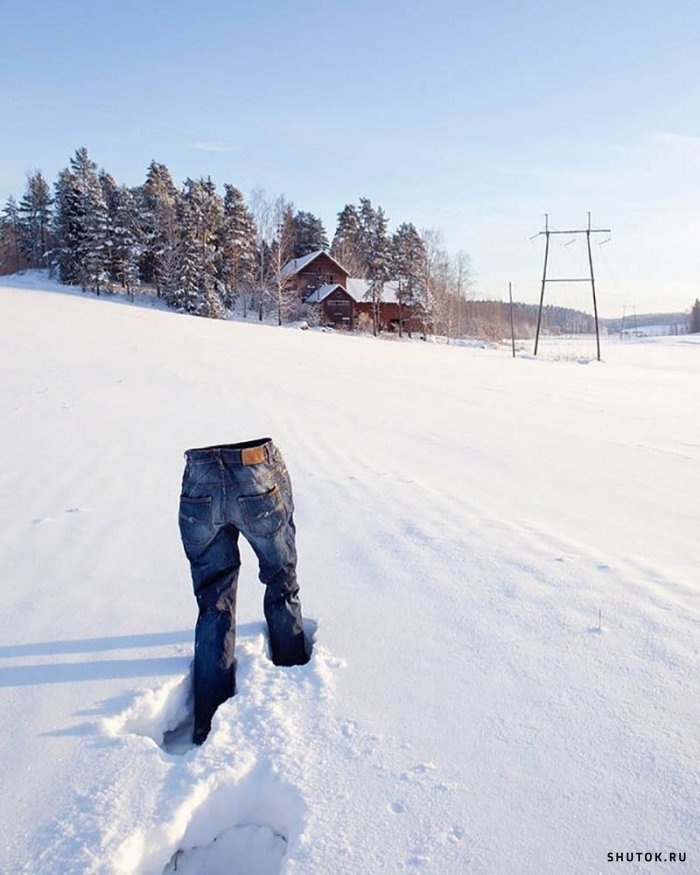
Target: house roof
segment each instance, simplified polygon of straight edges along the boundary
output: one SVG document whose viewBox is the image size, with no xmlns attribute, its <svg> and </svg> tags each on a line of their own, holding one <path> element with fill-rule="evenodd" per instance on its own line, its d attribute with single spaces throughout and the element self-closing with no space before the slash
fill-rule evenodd
<svg viewBox="0 0 700 875">
<path fill-rule="evenodd" d="M 348 278 L 346 288 L 348 294 L 352 297 L 355 302 L 361 302 L 366 303 L 372 299 L 369 295 L 370 287 L 370 283 L 366 279 L 358 278 Z M 381 298 L 382 303 L 398 303 L 398 283 L 393 281 L 384 282 Z"/>
<path fill-rule="evenodd" d="M 312 263 L 317 258 L 322 255 L 326 255 L 341 271 L 347 275 L 348 271 L 335 259 L 325 250 L 317 250 L 302 257 L 290 260 L 282 267 L 282 275 L 287 276 L 291 276 L 296 274 Z"/>
<path fill-rule="evenodd" d="M 333 284 L 325 284 L 321 286 L 313 292 L 305 299 L 305 303 L 319 303 L 326 299 L 331 294 L 338 289 L 347 294 L 348 294 L 347 290 L 339 283 Z"/>
</svg>

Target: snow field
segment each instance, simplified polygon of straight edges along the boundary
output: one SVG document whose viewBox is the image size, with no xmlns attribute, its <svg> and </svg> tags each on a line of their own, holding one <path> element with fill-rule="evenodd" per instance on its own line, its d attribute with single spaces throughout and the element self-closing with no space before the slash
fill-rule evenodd
<svg viewBox="0 0 700 875">
<path fill-rule="evenodd" d="M 0 692 L 8 733 L 2 760 L 3 801 L 0 870 L 16 872 L 211 873 L 537 873 L 635 871 L 606 862 L 608 850 L 681 850 L 698 862 L 697 542 L 700 412 L 693 402 L 700 348 L 690 337 L 605 345 L 603 364 L 517 359 L 507 350 L 374 342 L 370 339 L 208 321 L 43 290 L 0 288 L 3 444 L 0 519 L 3 637 Z M 314 649 L 311 663 L 301 668 L 275 669 L 267 655 L 254 557 L 244 546 L 239 590 L 238 695 L 218 711 L 211 736 L 201 749 L 189 745 L 191 632 L 195 611 L 175 519 L 184 448 L 271 434 L 287 459 L 295 494 L 302 600 Z"/>
</svg>

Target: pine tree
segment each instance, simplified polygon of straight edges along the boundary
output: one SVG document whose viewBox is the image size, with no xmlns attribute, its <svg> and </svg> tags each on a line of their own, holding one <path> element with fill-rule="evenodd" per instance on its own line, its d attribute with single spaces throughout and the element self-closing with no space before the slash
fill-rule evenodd
<svg viewBox="0 0 700 875">
<path fill-rule="evenodd" d="M 87 149 L 80 147 L 70 161 L 71 172 L 75 180 L 78 197 L 77 220 L 75 226 L 76 237 L 75 254 L 80 282 L 84 289 L 92 288 L 99 294 L 101 287 L 109 281 L 109 220 L 107 207 L 97 170 L 97 166 L 89 157 Z"/>
<path fill-rule="evenodd" d="M 216 187 L 211 178 L 200 180 L 199 194 L 201 198 L 199 209 L 201 217 L 201 226 L 200 233 L 201 237 L 203 270 L 202 287 L 206 292 L 208 301 L 218 301 L 216 305 L 206 304 L 207 315 L 215 316 L 212 307 L 217 311 L 216 318 L 220 318 L 223 314 L 220 291 L 220 285 L 217 275 L 218 247 L 223 220 L 223 201 L 217 192 Z M 210 292 L 217 293 L 212 297 Z"/>
<path fill-rule="evenodd" d="M 338 223 L 331 247 L 330 254 L 349 271 L 351 276 L 360 277 L 365 277 L 366 272 L 360 228 L 360 222 L 357 207 L 348 203 L 338 215 Z"/>
<path fill-rule="evenodd" d="M 147 173 L 146 181 L 138 193 L 139 227 L 139 235 L 142 245 L 141 262 L 140 266 L 142 279 L 147 283 L 155 283 L 158 295 L 167 296 L 174 291 L 177 284 L 177 257 L 178 241 L 177 212 L 178 192 L 167 166 L 151 160 Z"/>
<path fill-rule="evenodd" d="M 387 231 L 388 221 L 381 207 L 374 209 L 369 198 L 361 198 L 359 216 L 360 233 L 366 267 L 366 277 L 369 281 L 368 299 L 373 303 L 373 332 L 375 336 L 380 332 L 380 305 L 382 300 L 384 283 L 389 280 L 391 268 L 391 246 Z"/>
<path fill-rule="evenodd" d="M 321 220 L 310 212 L 302 211 L 297 211 L 293 218 L 294 243 L 291 258 L 299 258 L 318 250 L 327 250 L 329 245 L 325 229 Z"/>
<path fill-rule="evenodd" d="M 85 233 L 78 250 L 82 265 L 85 283 L 99 295 L 101 288 L 109 284 L 110 278 L 109 270 L 111 257 L 110 250 L 111 246 L 108 209 L 99 180 L 96 174 L 89 179 L 87 190 L 83 194 L 85 201 Z"/>
<path fill-rule="evenodd" d="M 52 271 L 56 272 L 60 281 L 65 284 L 76 285 L 81 282 L 81 268 L 78 255 L 78 248 L 84 234 L 83 205 L 78 177 L 67 168 L 60 172 L 55 185 L 54 210 L 52 229 L 53 247 L 49 256 Z"/>
<path fill-rule="evenodd" d="M 30 268 L 39 268 L 43 266 L 49 249 L 49 229 L 51 218 L 50 210 L 52 201 L 49 185 L 40 171 L 27 174 L 27 182 L 24 195 L 20 201 L 19 212 L 21 217 L 22 237 L 22 246 Z"/>
<path fill-rule="evenodd" d="M 14 197 L 10 196 L 7 200 L 2 219 L 4 229 L 9 242 L 8 262 L 13 265 L 15 271 L 19 271 L 22 265 L 21 254 L 22 224 L 20 216 L 19 207 Z"/>
<path fill-rule="evenodd" d="M 170 305 L 191 313 L 196 313 L 198 308 L 201 268 L 201 253 L 198 238 L 197 220 L 192 206 L 184 191 L 179 194 L 176 204 L 179 234 L 176 263 L 177 267 L 176 285 L 165 295 L 166 300 Z"/>
<path fill-rule="evenodd" d="M 131 294 L 139 282 L 139 263 L 142 251 L 140 240 L 140 232 L 137 200 L 132 191 L 126 186 L 120 186 L 113 189 L 108 202 L 110 226 L 111 258 L 111 271 L 113 279 Z"/>
<path fill-rule="evenodd" d="M 700 333 L 700 299 L 697 298 L 691 310 L 689 320 L 689 333 Z"/>
<path fill-rule="evenodd" d="M 234 185 L 226 184 L 224 188 L 223 215 L 218 244 L 219 252 L 219 273 L 224 289 L 224 302 L 226 307 L 233 308 L 238 297 L 242 295 L 245 303 L 245 293 L 253 281 L 256 269 L 256 229 L 254 219 L 244 200 L 242 193 Z"/>
<path fill-rule="evenodd" d="M 118 185 L 112 175 L 101 169 L 98 177 L 103 197 L 108 209 L 109 214 L 112 215 L 114 211 L 117 194 Z"/>
<path fill-rule="evenodd" d="M 417 316 L 424 317 L 427 310 L 427 263 L 425 243 L 412 223 L 403 223 L 398 228 L 392 238 L 390 271 L 393 279 L 398 283 L 399 325 L 399 335 L 402 336 L 403 311 L 408 310 L 408 331 L 410 337 L 412 320 Z"/>
<path fill-rule="evenodd" d="M 217 284 L 215 272 L 217 258 L 216 243 L 222 220 L 222 204 L 211 179 L 192 180 L 187 178 L 178 202 L 178 217 L 180 231 L 178 285 L 175 295 L 175 304 L 189 312 L 214 318 L 223 318 L 224 310 Z"/>
</svg>

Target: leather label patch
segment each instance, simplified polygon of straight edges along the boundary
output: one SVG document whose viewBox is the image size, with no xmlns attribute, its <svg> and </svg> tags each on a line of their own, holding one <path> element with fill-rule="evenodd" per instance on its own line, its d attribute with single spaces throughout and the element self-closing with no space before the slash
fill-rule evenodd
<svg viewBox="0 0 700 875">
<path fill-rule="evenodd" d="M 243 465 L 252 465 L 261 463 L 266 460 L 266 455 L 264 447 L 256 447 L 252 448 L 246 448 L 241 451 L 241 460 Z"/>
</svg>

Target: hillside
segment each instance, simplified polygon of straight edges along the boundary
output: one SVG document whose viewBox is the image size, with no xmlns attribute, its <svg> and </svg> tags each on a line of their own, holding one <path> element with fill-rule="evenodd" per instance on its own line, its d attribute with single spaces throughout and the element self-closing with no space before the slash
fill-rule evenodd
<svg viewBox="0 0 700 875">
<path fill-rule="evenodd" d="M 698 704 L 698 620 L 700 407 L 696 404 L 700 343 L 688 337 L 606 344 L 603 363 L 582 364 L 510 357 L 510 350 L 375 341 L 371 338 L 211 320 L 54 290 L 17 287 L 0 281 L 1 444 L 0 493 L 0 612 L 4 622 L 0 698 L 5 727 L 1 764 L 0 871 L 36 875 L 63 873 L 286 873 L 301 875 L 388 873 L 560 873 L 694 871 L 700 859 L 700 825 L 697 818 Z M 184 449 L 271 434 L 285 456 L 294 486 L 302 602 L 315 651 L 307 667 L 275 669 L 267 655 L 257 571 L 251 551 L 245 546 L 239 593 L 239 695 L 219 709 L 209 740 L 196 750 L 177 729 L 188 718 L 194 600 L 176 523 Z M 614 852 L 685 853 L 687 864 L 607 862 Z"/>
</svg>

